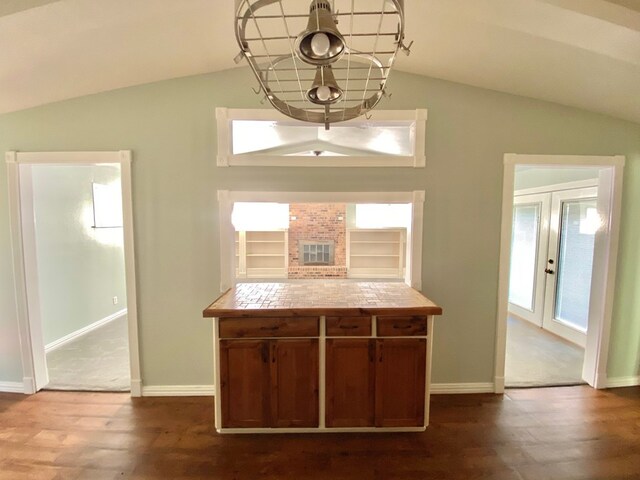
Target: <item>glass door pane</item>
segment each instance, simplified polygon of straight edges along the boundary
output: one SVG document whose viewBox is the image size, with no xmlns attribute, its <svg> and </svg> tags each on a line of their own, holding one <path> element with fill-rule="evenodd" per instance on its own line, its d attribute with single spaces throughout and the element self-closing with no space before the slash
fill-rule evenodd
<svg viewBox="0 0 640 480">
<path fill-rule="evenodd" d="M 536 271 L 540 216 L 540 204 L 522 204 L 514 206 L 514 212 L 511 257 L 510 271 L 509 302 L 532 312 L 534 306 Z"/>
<path fill-rule="evenodd" d="M 556 295 L 554 318 L 566 324 L 583 332 L 587 331 L 593 259 L 595 234 L 599 226 L 599 218 L 597 212 L 596 199 L 584 199 L 586 200 L 567 201 L 562 203 L 562 213 L 560 243 L 558 261 Z"/>
</svg>

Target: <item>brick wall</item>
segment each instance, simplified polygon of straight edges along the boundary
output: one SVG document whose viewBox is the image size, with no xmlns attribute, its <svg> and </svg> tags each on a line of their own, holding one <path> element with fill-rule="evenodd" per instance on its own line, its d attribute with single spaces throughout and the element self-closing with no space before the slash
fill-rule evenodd
<svg viewBox="0 0 640 480">
<path fill-rule="evenodd" d="M 346 204 L 290 204 L 289 209 L 290 218 L 288 243 L 289 247 L 289 278 L 346 278 Z M 334 241 L 334 266 L 302 266 L 299 261 L 298 240 Z M 296 220 L 291 219 L 296 216 Z"/>
</svg>

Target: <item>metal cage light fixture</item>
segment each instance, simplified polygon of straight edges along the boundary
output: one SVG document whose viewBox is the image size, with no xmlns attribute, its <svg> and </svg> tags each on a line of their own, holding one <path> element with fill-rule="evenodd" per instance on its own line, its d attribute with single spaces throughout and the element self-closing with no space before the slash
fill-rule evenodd
<svg viewBox="0 0 640 480">
<path fill-rule="evenodd" d="M 375 107 L 386 93 L 385 85 L 399 50 L 409 54 L 411 45 L 404 45 L 404 0 L 312 0 L 307 11 L 300 9 L 308 3 L 304 0 L 236 0 L 236 37 L 241 50 L 235 61 L 246 58 L 261 87 L 256 93 L 261 94 L 281 113 L 297 120 L 324 124 L 327 129 L 331 123 L 349 120 L 365 114 Z M 377 4 L 378 9 L 372 9 L 371 4 Z"/>
</svg>

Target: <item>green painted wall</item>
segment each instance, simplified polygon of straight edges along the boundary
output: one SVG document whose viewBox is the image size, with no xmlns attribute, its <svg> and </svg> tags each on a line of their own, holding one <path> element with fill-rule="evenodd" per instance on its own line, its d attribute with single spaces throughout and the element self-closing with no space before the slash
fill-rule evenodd
<svg viewBox="0 0 640 480">
<path fill-rule="evenodd" d="M 92 182 L 107 184 L 120 181 L 120 166 L 32 166 L 31 172 L 36 230 L 36 242 L 42 326 L 45 345 L 126 308 L 126 297 L 122 228 L 93 228 Z M 118 304 L 114 305 L 112 300 L 114 296 L 118 296 Z"/>
<path fill-rule="evenodd" d="M 248 69 L 238 69 L 114 91 L 0 116 L 0 150 L 134 150 L 133 181 L 142 371 L 145 385 L 180 384 L 208 384 L 212 382 L 212 346 L 210 322 L 201 318 L 201 311 L 219 292 L 217 189 L 312 191 L 426 190 L 423 283 L 425 293 L 444 308 L 445 314 L 436 321 L 433 382 L 490 382 L 493 376 L 503 153 L 626 155 L 628 164 L 625 185 L 621 255 L 610 371 L 613 376 L 637 375 L 640 346 L 640 279 L 639 226 L 633 221 L 640 216 L 640 125 L 549 103 L 402 73 L 394 73 L 388 85 L 394 96 L 379 107 L 389 109 L 429 108 L 425 169 L 216 168 L 215 106 L 260 108 L 259 98 L 250 92 L 255 83 Z M 0 263 L 7 264 L 8 221 L 5 203 L 0 208 Z M 19 363 L 2 352 L 0 379 L 13 380 L 21 378 Z M 0 330 L 18 338 L 12 308 L 2 305 Z M 0 270 L 0 295 L 4 303 L 13 282 L 10 270 Z M 6 173 L 0 179 L 0 197 L 6 198 Z"/>
</svg>

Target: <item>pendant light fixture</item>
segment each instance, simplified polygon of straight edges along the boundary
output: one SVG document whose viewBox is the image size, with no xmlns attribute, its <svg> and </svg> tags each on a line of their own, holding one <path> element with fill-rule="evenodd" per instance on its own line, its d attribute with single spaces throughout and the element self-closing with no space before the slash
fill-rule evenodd
<svg viewBox="0 0 640 480">
<path fill-rule="evenodd" d="M 257 78 L 260 88 L 257 93 L 261 94 L 281 113 L 299 120 L 324 124 L 327 129 L 331 123 L 349 120 L 365 114 L 375 107 L 385 94 L 385 85 L 397 54 L 401 50 L 408 54 L 410 47 L 404 45 L 404 0 L 312 0 L 310 4 L 303 0 L 236 0 L 236 37 L 241 50 L 236 59 L 237 63 L 245 58 Z"/>
</svg>

